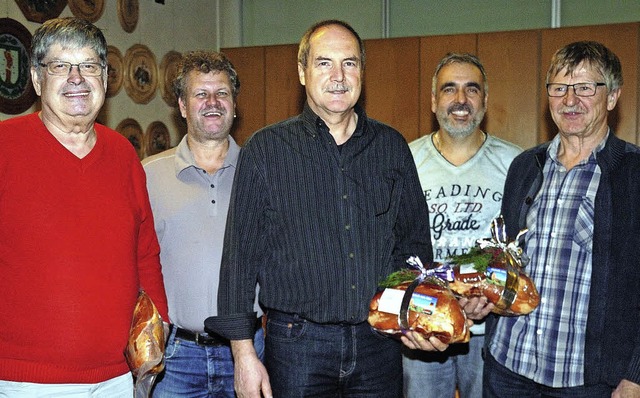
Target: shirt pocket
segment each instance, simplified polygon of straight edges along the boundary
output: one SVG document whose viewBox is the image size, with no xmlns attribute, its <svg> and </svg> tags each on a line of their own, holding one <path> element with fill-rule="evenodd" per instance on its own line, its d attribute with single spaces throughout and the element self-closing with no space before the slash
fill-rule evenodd
<svg viewBox="0 0 640 398">
<path fill-rule="evenodd" d="M 593 203 L 591 199 L 585 198 L 578 209 L 575 221 L 573 241 L 584 250 L 590 253 L 592 250 L 594 219 L 595 212 Z"/>
<path fill-rule="evenodd" d="M 369 198 L 368 202 L 371 206 L 368 210 L 376 217 L 397 213 L 398 208 L 403 187 L 402 179 L 399 173 L 392 172 L 388 172 L 371 181 L 371 185 L 368 190 Z"/>
</svg>

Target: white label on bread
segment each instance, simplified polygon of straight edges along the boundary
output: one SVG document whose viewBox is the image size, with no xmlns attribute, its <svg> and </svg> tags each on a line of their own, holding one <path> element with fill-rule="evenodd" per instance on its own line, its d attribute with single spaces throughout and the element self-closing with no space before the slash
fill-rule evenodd
<svg viewBox="0 0 640 398">
<path fill-rule="evenodd" d="M 378 311 L 398 315 L 400 312 L 401 305 L 405 290 L 394 289 L 390 288 L 386 288 L 383 292 L 379 300 L 378 305 Z"/>
</svg>

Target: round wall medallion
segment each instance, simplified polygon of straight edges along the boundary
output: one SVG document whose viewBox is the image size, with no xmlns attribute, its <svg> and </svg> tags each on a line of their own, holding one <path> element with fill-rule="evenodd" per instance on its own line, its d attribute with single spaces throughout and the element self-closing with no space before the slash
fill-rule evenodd
<svg viewBox="0 0 640 398">
<path fill-rule="evenodd" d="M 67 0 L 15 0 L 18 6 L 28 21 L 42 23 L 49 19 L 58 17 L 67 4 Z"/>
<path fill-rule="evenodd" d="M 148 47 L 140 44 L 135 44 L 126 51 L 124 59 L 125 63 L 124 68 L 124 86 L 127 93 L 136 103 L 145 104 L 149 102 L 155 95 L 158 82 L 158 76 L 156 60 L 153 54 Z"/>
<path fill-rule="evenodd" d="M 0 18 L 0 112 L 10 114 L 18 114 L 27 110 L 35 101 L 37 97 L 31 81 L 29 55 L 31 44 L 31 33 L 21 24 L 13 19 L 5 18 Z"/>
<path fill-rule="evenodd" d="M 106 97 L 114 97 L 120 90 L 123 82 L 124 68 L 124 63 L 122 53 L 114 46 L 108 44 L 107 51 L 107 86 Z"/>
<path fill-rule="evenodd" d="M 159 121 L 155 121 L 149 125 L 145 134 L 146 148 L 146 152 L 147 156 L 151 156 L 171 148 L 171 139 L 170 134 L 165 124 Z"/>
<path fill-rule="evenodd" d="M 160 89 L 162 97 L 169 106 L 176 107 L 178 104 L 173 87 L 174 81 L 177 76 L 179 63 L 182 57 L 180 53 L 176 51 L 169 51 L 164 56 L 160 65 Z"/>
<path fill-rule="evenodd" d="M 142 129 L 140 125 L 136 120 L 131 118 L 128 118 L 121 121 L 117 126 L 115 130 L 121 134 L 128 139 L 135 149 L 138 156 L 141 160 L 144 156 L 144 149 L 143 134 Z"/>
<path fill-rule="evenodd" d="M 70 9 L 74 16 L 87 20 L 93 23 L 99 20 L 103 13 L 104 9 L 104 0 L 68 0 L 68 5 Z"/>
<path fill-rule="evenodd" d="M 119 21 L 124 31 L 130 33 L 134 31 L 136 27 L 138 21 L 139 9 L 139 5 L 138 0 L 118 0 L 117 7 L 117 12 Z"/>
</svg>

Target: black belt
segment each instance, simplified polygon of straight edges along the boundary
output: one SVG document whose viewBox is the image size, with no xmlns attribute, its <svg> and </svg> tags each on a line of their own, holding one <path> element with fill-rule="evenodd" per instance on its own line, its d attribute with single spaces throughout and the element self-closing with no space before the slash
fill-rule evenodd
<svg viewBox="0 0 640 398">
<path fill-rule="evenodd" d="M 181 339 L 190 341 L 202 346 L 214 346 L 229 345 L 229 340 L 224 338 L 220 336 L 212 335 L 204 333 L 196 333 L 189 330 L 183 329 L 176 326 L 176 330 L 175 337 Z"/>
</svg>

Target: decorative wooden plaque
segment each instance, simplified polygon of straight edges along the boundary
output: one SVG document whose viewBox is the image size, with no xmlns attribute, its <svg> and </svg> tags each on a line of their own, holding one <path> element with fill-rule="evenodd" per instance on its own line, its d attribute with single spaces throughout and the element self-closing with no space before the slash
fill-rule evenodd
<svg viewBox="0 0 640 398">
<path fill-rule="evenodd" d="M 146 147 L 146 151 L 147 157 L 161 152 L 170 148 L 171 146 L 171 139 L 170 134 L 165 124 L 159 121 L 155 121 L 150 124 L 145 134 Z"/>
<path fill-rule="evenodd" d="M 117 131 L 129 140 L 135 149 L 138 156 L 141 160 L 144 156 L 144 147 L 143 134 L 142 129 L 140 125 L 136 120 L 131 118 L 128 118 L 123 120 L 117 125 L 116 130 Z"/>
<path fill-rule="evenodd" d="M 74 16 L 87 20 L 93 23 L 99 20 L 103 13 L 104 9 L 104 0 L 68 0 L 68 5 L 70 9 Z"/>
<path fill-rule="evenodd" d="M 122 54 L 116 47 L 109 45 L 107 55 L 107 86 L 106 97 L 113 97 L 119 92 L 122 86 L 124 73 L 124 62 Z"/>
<path fill-rule="evenodd" d="M 158 71 L 155 57 L 149 48 L 141 44 L 136 44 L 129 48 L 126 52 L 124 59 L 125 63 L 124 70 L 124 86 L 127 93 L 136 103 L 145 104 L 149 102 L 155 95 L 158 83 Z"/>
<path fill-rule="evenodd" d="M 67 0 L 15 0 L 18 6 L 28 21 L 42 23 L 49 19 L 58 17 L 67 4 Z"/>
<path fill-rule="evenodd" d="M 35 101 L 37 97 L 31 81 L 29 55 L 32 35 L 21 23 L 9 18 L 0 18 L 0 112 L 10 114 L 17 114 L 26 111 Z"/>
<path fill-rule="evenodd" d="M 182 56 L 178 51 L 169 51 L 164 56 L 160 65 L 160 89 L 162 97 L 169 106 L 176 107 L 178 104 L 173 88 L 174 81 L 178 73 L 177 69 Z"/>
<path fill-rule="evenodd" d="M 120 24 L 125 32 L 132 33 L 135 29 L 138 21 L 139 11 L 139 5 L 138 0 L 118 0 L 117 7 L 117 12 Z"/>
</svg>

